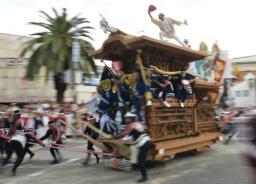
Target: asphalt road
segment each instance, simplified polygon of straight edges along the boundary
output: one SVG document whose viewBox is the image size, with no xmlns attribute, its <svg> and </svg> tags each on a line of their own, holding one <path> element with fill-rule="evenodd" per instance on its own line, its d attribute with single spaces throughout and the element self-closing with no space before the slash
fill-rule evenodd
<svg viewBox="0 0 256 184">
<path fill-rule="evenodd" d="M 250 179 L 249 170 L 244 162 L 241 160 L 239 152 L 235 144 L 228 145 L 216 144 L 206 151 L 199 154 L 188 153 L 179 155 L 172 160 L 162 163 L 158 163 L 148 169 L 148 172 L 150 180 L 145 183 L 154 184 L 220 184 L 248 184 L 253 183 Z M 124 171 L 104 167 L 101 163 L 97 165 L 94 159 L 91 162 L 89 167 L 84 167 L 82 164 L 85 154 L 81 153 L 62 151 L 64 159 L 60 164 L 54 165 L 49 165 L 51 158 L 48 150 L 37 150 L 35 157 L 31 160 L 25 159 L 24 163 L 19 168 L 16 176 L 11 176 L 10 170 L 12 166 L 11 164 L 3 168 L 0 167 L 0 184 L 50 184 L 48 183 L 57 184 L 119 184 L 117 183 L 127 184 L 136 183 L 136 180 L 139 179 L 140 175 L 138 170 Z M 78 143 L 75 143 L 76 146 L 84 146 Z"/>
</svg>

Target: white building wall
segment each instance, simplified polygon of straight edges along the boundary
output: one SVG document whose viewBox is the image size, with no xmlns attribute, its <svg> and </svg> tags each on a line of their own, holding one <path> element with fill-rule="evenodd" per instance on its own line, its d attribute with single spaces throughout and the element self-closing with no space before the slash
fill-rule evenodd
<svg viewBox="0 0 256 184">
<path fill-rule="evenodd" d="M 237 107 L 245 107 L 256 106 L 256 89 L 255 91 L 256 85 L 255 87 L 256 82 L 255 77 L 254 78 L 246 79 L 242 82 L 236 85 L 231 88 L 231 93 L 234 100 L 234 106 Z"/>
<path fill-rule="evenodd" d="M 29 41 L 32 38 L 15 35 L 5 34 L 0 33 L 0 102 L 25 102 L 36 101 L 46 99 L 55 100 L 56 92 L 54 88 L 54 83 L 53 78 L 49 78 L 48 83 L 45 83 L 46 78 L 44 69 L 43 67 L 34 81 L 26 81 L 26 82 L 22 80 L 26 73 L 27 59 L 23 59 L 19 58 L 20 54 L 25 42 Z M 96 92 L 96 86 L 82 86 L 80 85 L 76 87 L 77 98 L 78 102 L 86 101 L 90 99 Z M 73 97 L 73 91 L 69 85 L 65 93 L 65 97 L 64 101 L 72 101 Z M 99 71 L 100 73 L 104 67 L 99 67 Z M 30 56 L 30 52 L 24 57 L 27 58 Z"/>
</svg>

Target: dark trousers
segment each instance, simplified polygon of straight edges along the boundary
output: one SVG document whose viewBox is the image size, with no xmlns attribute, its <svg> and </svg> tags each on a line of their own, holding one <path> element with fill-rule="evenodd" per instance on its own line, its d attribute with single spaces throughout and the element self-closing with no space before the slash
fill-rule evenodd
<svg viewBox="0 0 256 184">
<path fill-rule="evenodd" d="M 96 150 L 92 147 L 95 146 L 90 142 L 88 141 L 87 145 L 87 149 L 91 151 L 95 151 Z"/>
<path fill-rule="evenodd" d="M 30 147 L 33 147 L 35 145 L 28 143 L 27 143 L 25 147 L 25 150 L 27 154 L 28 152 L 30 156 L 34 155 L 34 151 L 33 153 L 30 149 Z"/>
<path fill-rule="evenodd" d="M 146 159 L 148 152 L 152 147 L 152 143 L 149 141 L 147 141 L 143 146 L 139 148 L 138 160 L 138 164 L 141 174 L 143 178 L 147 178 L 146 165 Z"/>
<path fill-rule="evenodd" d="M 3 154 L 5 153 L 6 147 L 6 140 L 0 140 L 0 151 L 1 157 L 0 158 L 3 158 Z"/>
<path fill-rule="evenodd" d="M 15 140 L 11 140 L 7 145 L 7 150 L 6 148 L 7 155 L 6 159 L 3 161 L 2 165 L 6 165 L 11 157 L 13 153 L 14 152 L 15 152 L 17 157 L 14 165 L 12 169 L 12 170 L 15 174 L 17 167 L 18 169 L 18 167 L 22 162 L 24 158 L 26 152 L 24 148 L 23 148 L 21 143 L 20 142 Z"/>
<path fill-rule="evenodd" d="M 153 90 L 153 96 L 158 99 L 160 99 L 164 101 L 166 100 L 166 88 L 157 88 L 157 90 L 156 88 L 154 92 Z M 159 94 L 162 93 L 161 95 Z"/>
<path fill-rule="evenodd" d="M 63 89 L 57 89 L 56 94 L 57 92 L 56 97 L 57 103 L 62 104 L 64 99 L 64 94 L 65 90 Z"/>
<path fill-rule="evenodd" d="M 54 159 L 54 161 L 61 161 L 63 159 L 62 155 L 59 150 L 58 147 L 58 145 L 54 145 L 54 148 L 52 147 L 49 149 L 51 154 Z M 62 144 L 61 141 L 58 141 L 57 144 Z"/>
<path fill-rule="evenodd" d="M 142 121 L 141 112 L 141 108 L 144 104 L 144 99 L 142 98 L 135 98 L 133 101 L 132 108 L 132 112 L 136 114 L 136 121 L 142 122 L 140 121 Z"/>
<path fill-rule="evenodd" d="M 60 152 L 57 148 L 50 148 L 50 152 L 55 161 L 60 161 L 62 158 L 62 156 Z"/>
<path fill-rule="evenodd" d="M 92 147 L 95 146 L 90 142 L 88 141 L 87 145 L 87 149 L 90 151 L 94 151 L 96 150 Z M 85 163 L 88 163 L 90 159 L 91 153 L 88 153 L 88 154 L 85 160 Z M 99 158 L 97 154 L 92 154 L 96 157 L 97 161 L 98 163 Z"/>
<path fill-rule="evenodd" d="M 185 100 L 192 97 L 192 94 L 187 92 L 187 90 L 185 89 L 181 89 L 178 93 L 178 98 L 181 102 L 185 102 Z"/>
</svg>

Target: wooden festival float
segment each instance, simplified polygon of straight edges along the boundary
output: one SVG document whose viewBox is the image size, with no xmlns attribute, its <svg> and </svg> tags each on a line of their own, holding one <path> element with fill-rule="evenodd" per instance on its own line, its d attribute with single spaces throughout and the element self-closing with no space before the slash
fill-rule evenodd
<svg viewBox="0 0 256 184">
<path fill-rule="evenodd" d="M 153 160 L 167 160 L 173 158 L 175 154 L 191 150 L 201 151 L 213 144 L 219 139 L 219 135 L 214 117 L 215 114 L 216 100 L 218 96 L 219 86 L 218 84 L 209 83 L 201 79 L 197 79 L 192 86 L 193 92 L 193 97 L 185 101 L 185 108 L 180 107 L 179 100 L 173 97 L 168 97 L 167 101 L 171 104 L 170 108 L 163 107 L 158 100 L 153 99 L 153 105 L 145 108 L 146 120 L 150 136 L 154 144 L 154 148 L 150 153 L 149 157 Z M 205 58 L 207 55 L 201 52 L 175 45 L 168 42 L 162 41 L 145 36 L 137 37 L 122 33 L 111 34 L 100 49 L 89 53 L 96 59 L 102 59 L 111 61 L 120 60 L 124 61 L 124 70 L 125 74 L 131 74 L 135 71 L 136 60 L 140 60 L 142 65 L 152 65 L 165 72 L 180 71 L 185 70 L 189 63 L 193 61 Z M 100 141 L 104 146 L 103 151 L 107 152 L 117 150 L 121 155 L 129 160 L 131 154 L 130 147 L 133 143 L 129 141 L 109 139 L 103 139 L 108 136 L 101 132 L 102 137 Z"/>
</svg>

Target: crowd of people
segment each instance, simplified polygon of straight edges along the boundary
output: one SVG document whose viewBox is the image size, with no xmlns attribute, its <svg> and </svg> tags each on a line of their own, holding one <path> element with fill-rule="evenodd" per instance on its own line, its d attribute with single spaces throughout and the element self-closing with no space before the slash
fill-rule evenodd
<svg viewBox="0 0 256 184">
<path fill-rule="evenodd" d="M 1 105 L 0 134 L 0 145 L 1 159 L 3 159 L 2 166 L 6 165 L 9 161 L 11 157 L 14 152 L 16 153 L 16 160 L 14 166 L 12 170 L 13 174 L 15 175 L 17 169 L 25 157 L 27 152 L 32 160 L 35 154 L 30 148 L 36 144 L 39 144 L 46 147 L 46 144 L 50 143 L 48 147 L 53 158 L 52 164 L 58 163 L 62 160 L 62 156 L 58 149 L 58 144 L 66 144 L 67 123 L 71 124 L 75 122 L 75 117 L 79 115 L 79 111 L 85 109 L 84 106 L 69 103 L 61 105 L 47 101 L 43 102 L 26 104 L 21 104 Z M 6 157 L 4 158 L 5 153 L 6 153 Z M 51 140 L 47 139 L 51 137 Z"/>
<path fill-rule="evenodd" d="M 63 158 L 58 148 L 67 142 L 66 133 L 67 128 L 66 125 L 67 120 L 65 116 L 74 110 L 76 118 L 81 118 L 81 122 L 87 122 L 96 128 L 100 128 L 98 118 L 87 111 L 85 105 L 81 106 L 77 105 L 72 107 L 73 104 L 58 105 L 54 103 L 51 104 L 47 103 L 40 103 L 31 105 L 31 104 L 21 106 L 15 105 L 1 106 L 1 109 L 8 109 L 2 114 L 0 124 L 0 147 L 2 163 L 2 167 L 9 163 L 10 159 L 15 152 L 16 158 L 12 171 L 13 175 L 16 175 L 16 171 L 17 169 L 24 159 L 25 155 L 28 154 L 31 160 L 35 154 L 30 148 L 36 144 L 46 147 L 54 159 L 49 164 L 58 164 Z M 152 145 L 149 137 L 146 132 L 145 126 L 135 121 L 136 115 L 129 112 L 124 115 L 124 116 L 127 127 L 123 132 L 113 137 L 117 139 L 126 136 L 132 136 L 135 141 L 135 143 L 139 149 L 138 164 L 142 174 L 142 178 L 138 181 L 142 182 L 147 180 L 147 175 L 145 167 L 145 161 L 147 153 Z M 94 146 L 91 142 L 88 141 L 87 146 L 88 153 L 82 165 L 88 166 L 92 154 L 96 157 L 96 163 L 98 164 L 100 160 L 98 153 L 90 153 L 90 151 L 95 151 Z M 98 133 L 82 123 L 80 128 L 83 129 L 83 134 L 88 135 L 95 140 L 99 137 Z"/>
<path fill-rule="evenodd" d="M 116 70 L 115 76 L 110 76 L 109 78 L 103 79 L 98 87 L 98 101 L 97 105 L 99 117 L 100 128 L 103 132 L 111 134 L 116 134 L 120 132 L 124 124 L 124 116 L 128 111 L 136 115 L 136 121 L 141 122 L 145 122 L 145 107 L 152 105 L 153 98 L 158 100 L 163 107 L 170 108 L 172 104 L 168 102 L 167 97 L 176 98 L 180 103 L 180 107 L 184 108 L 186 100 L 192 97 L 192 88 L 191 83 L 194 83 L 195 77 L 185 71 L 181 71 L 174 75 L 162 74 L 157 74 L 153 71 L 156 67 L 151 66 L 145 69 L 145 74 L 148 80 L 144 81 L 143 74 L 139 71 L 127 75 L 121 70 Z M 107 70 L 102 73 L 104 77 L 104 72 L 108 72 Z"/>
<path fill-rule="evenodd" d="M 161 105 L 165 108 L 170 108 L 172 104 L 168 102 L 167 97 L 176 98 L 180 103 L 180 107 L 184 109 L 185 105 L 184 102 L 188 99 L 192 97 L 192 88 L 191 83 L 193 83 L 196 78 L 185 71 L 180 71 L 168 74 L 159 74 L 153 70 L 160 70 L 152 65 L 142 69 L 138 69 L 132 73 L 128 74 L 125 74 L 122 67 L 123 63 L 122 61 L 114 61 L 113 65 L 118 62 L 121 65 L 117 68 L 113 66 L 113 70 L 107 67 L 104 68 L 100 84 L 97 89 L 98 94 L 97 95 L 98 99 L 97 106 L 97 115 L 99 119 L 98 126 L 103 132 L 111 135 L 115 138 L 129 137 L 135 142 L 138 149 L 138 163 L 142 177 L 139 182 L 147 181 L 147 175 L 145 167 L 145 162 L 148 151 L 151 149 L 152 143 L 145 127 L 146 127 L 147 123 L 145 119 L 145 108 L 153 105 L 153 98 L 160 102 Z"/>
</svg>

